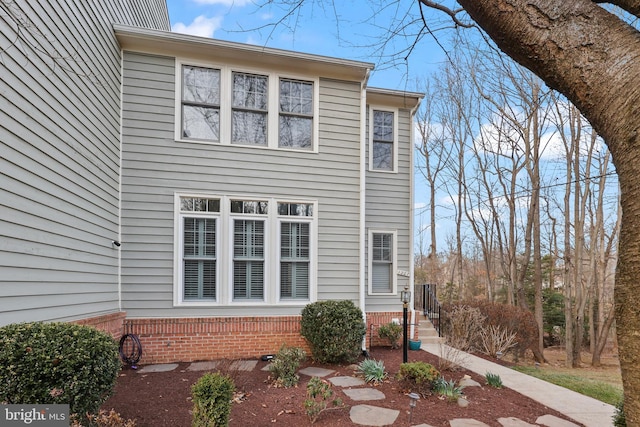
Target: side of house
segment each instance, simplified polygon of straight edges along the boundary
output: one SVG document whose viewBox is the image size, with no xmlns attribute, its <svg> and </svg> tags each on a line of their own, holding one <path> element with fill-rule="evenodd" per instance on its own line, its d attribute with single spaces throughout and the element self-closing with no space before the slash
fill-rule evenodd
<svg viewBox="0 0 640 427">
<path fill-rule="evenodd" d="M 227 356 L 256 356 L 277 351 L 281 344 L 305 345 L 299 334 L 299 314 L 309 302 L 331 299 L 350 299 L 372 318 L 371 322 L 386 322 L 399 315 L 398 287 L 408 283 L 411 267 L 411 122 L 421 95 L 379 90 L 368 91 L 365 83 L 372 64 L 277 50 L 116 25 L 116 34 L 124 51 L 122 207 L 122 305 L 127 314 L 127 329 L 142 337 L 146 361 L 194 360 Z M 367 116 L 376 118 L 377 166 L 367 170 Z M 376 253 L 385 254 L 372 260 L 378 273 L 373 289 L 368 284 L 366 255 L 370 237 L 376 242 Z M 397 269 L 407 271 L 398 281 Z"/>
<path fill-rule="evenodd" d="M 24 321 L 45 320 L 77 321 L 101 325 L 117 334 L 122 323 L 119 289 L 119 248 L 111 243 L 119 240 L 119 210 L 121 62 L 120 49 L 112 28 L 113 21 L 168 31 L 169 23 L 166 3 L 162 0 L 108 0 L 93 2 L 2 0 L 0 4 L 0 290 L 0 325 Z"/>
</svg>

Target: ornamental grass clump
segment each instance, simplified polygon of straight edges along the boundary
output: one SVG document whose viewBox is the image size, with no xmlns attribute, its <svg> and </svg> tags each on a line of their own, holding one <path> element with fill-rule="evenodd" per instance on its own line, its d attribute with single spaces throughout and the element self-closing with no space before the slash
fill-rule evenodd
<svg viewBox="0 0 640 427">
<path fill-rule="evenodd" d="M 498 374 L 490 373 L 492 372 L 487 372 L 485 375 L 485 379 L 488 385 L 495 388 L 502 388 L 503 384 L 501 378 Z"/>
<path fill-rule="evenodd" d="M 96 414 L 101 404 L 111 395 L 121 364 L 118 353 L 118 345 L 110 335 L 92 327 L 60 322 L 54 323 L 35 322 L 5 325 L 0 331 L 0 401 L 12 404 L 70 404 L 70 414 L 84 424 L 88 423 L 87 414 Z"/>
<path fill-rule="evenodd" d="M 450 380 L 448 381 L 441 377 L 434 381 L 433 386 L 433 390 L 439 395 L 445 398 L 450 401 L 457 401 L 457 399 L 463 396 L 463 386 L 458 386 L 454 380 Z"/>
<path fill-rule="evenodd" d="M 385 369 L 384 363 L 382 360 L 378 361 L 371 359 L 366 359 L 358 364 L 358 369 L 359 373 L 364 377 L 365 382 L 370 383 L 376 384 L 382 382 L 387 376 Z"/>
<path fill-rule="evenodd" d="M 337 301 L 333 300 L 310 303 L 302 310 L 301 327 L 301 335 L 308 341 L 314 361 L 322 363 L 353 363 L 361 353 L 361 345 L 366 332 L 366 328 L 361 310 L 348 300 Z"/>
</svg>

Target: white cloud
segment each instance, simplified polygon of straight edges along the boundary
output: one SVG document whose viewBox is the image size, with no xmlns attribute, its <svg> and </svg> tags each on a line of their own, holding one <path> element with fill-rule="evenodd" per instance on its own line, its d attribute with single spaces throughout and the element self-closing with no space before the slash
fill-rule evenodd
<svg viewBox="0 0 640 427">
<path fill-rule="evenodd" d="M 216 30 L 221 27 L 222 17 L 216 17 L 208 18 L 203 15 L 200 15 L 193 20 L 188 26 L 181 22 L 175 23 L 172 27 L 173 32 L 211 38 Z"/>
</svg>

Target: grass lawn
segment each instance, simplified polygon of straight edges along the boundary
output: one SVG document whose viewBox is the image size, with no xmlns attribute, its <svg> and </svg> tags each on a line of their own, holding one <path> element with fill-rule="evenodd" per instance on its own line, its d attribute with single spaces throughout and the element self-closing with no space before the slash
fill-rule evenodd
<svg viewBox="0 0 640 427">
<path fill-rule="evenodd" d="M 617 405 L 622 399 L 623 392 L 621 385 L 613 384 L 609 381 L 605 381 L 598 379 L 589 378 L 590 375 L 581 370 L 574 370 L 570 373 L 565 372 L 546 366 L 538 368 L 527 366 L 515 366 L 513 369 L 540 379 L 583 394 L 612 405 Z"/>
</svg>

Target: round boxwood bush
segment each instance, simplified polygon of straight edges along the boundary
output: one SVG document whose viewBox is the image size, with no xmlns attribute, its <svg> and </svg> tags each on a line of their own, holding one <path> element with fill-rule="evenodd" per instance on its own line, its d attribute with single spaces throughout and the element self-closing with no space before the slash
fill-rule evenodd
<svg viewBox="0 0 640 427">
<path fill-rule="evenodd" d="M 103 402 L 109 397 L 115 384 L 121 364 L 119 360 L 117 344 L 111 336 L 94 328 L 67 323 L 35 323 L 10 324 L 0 329 L 0 401 L 12 404 L 69 404 L 71 413 L 76 414 L 82 419 L 88 414 L 96 413 Z"/>
<path fill-rule="evenodd" d="M 355 361 L 361 353 L 361 345 L 366 332 L 366 327 L 363 320 L 362 311 L 350 301 L 346 300 L 337 301 L 329 300 L 309 304 L 302 310 L 301 334 L 309 343 L 313 359 L 321 363 L 350 363 Z"/>
</svg>

